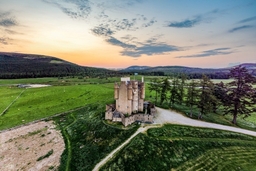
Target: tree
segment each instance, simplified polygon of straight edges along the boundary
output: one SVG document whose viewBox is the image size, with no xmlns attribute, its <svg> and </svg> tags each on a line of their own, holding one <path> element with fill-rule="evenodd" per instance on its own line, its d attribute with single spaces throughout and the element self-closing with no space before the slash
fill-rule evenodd
<svg viewBox="0 0 256 171">
<path fill-rule="evenodd" d="M 199 86 L 199 91 L 198 97 L 199 99 L 197 105 L 200 110 L 200 113 L 198 117 L 201 119 L 202 117 L 202 115 L 206 114 L 207 111 L 212 111 L 214 105 L 212 105 L 216 102 L 216 98 L 213 94 L 213 87 L 214 87 L 212 82 L 207 76 L 203 75 L 201 80 L 200 81 Z"/>
<path fill-rule="evenodd" d="M 157 78 L 153 78 L 149 84 L 149 90 L 150 92 L 155 91 L 155 103 L 157 103 L 158 95 L 158 93 L 160 92 L 160 88 L 159 84 L 160 86 L 160 82 Z"/>
<path fill-rule="evenodd" d="M 178 95 L 179 93 L 178 98 L 178 103 L 181 104 L 183 103 L 184 93 L 184 87 L 186 82 L 186 78 L 187 79 L 185 74 L 182 74 L 181 76 L 181 80 L 179 84 L 178 85 Z"/>
<path fill-rule="evenodd" d="M 171 105 L 178 101 L 179 98 L 180 100 L 178 89 L 179 84 L 179 80 L 176 76 L 175 78 L 172 79 L 174 80 L 172 80 L 170 88 L 169 87 L 170 93 L 169 102 Z"/>
<path fill-rule="evenodd" d="M 192 117 L 192 108 L 195 104 L 196 105 L 198 93 L 196 89 L 198 83 L 196 81 L 192 80 L 188 85 L 188 90 L 186 96 L 186 103 L 189 107 L 190 105 L 190 117 Z"/>
<path fill-rule="evenodd" d="M 170 85 L 169 80 L 170 79 L 166 78 L 162 80 L 160 84 L 160 94 L 161 92 L 160 97 L 160 104 L 162 105 L 164 101 L 165 100 L 166 100 L 168 89 L 169 91 Z"/>
<path fill-rule="evenodd" d="M 213 109 L 216 114 L 216 111 L 218 108 L 219 107 L 222 105 L 226 104 L 227 102 L 228 97 L 227 97 L 226 93 L 226 89 L 224 84 L 222 81 L 219 83 L 214 84 L 214 86 L 213 95 L 219 100 L 215 101 L 217 102 L 213 104 Z"/>
<path fill-rule="evenodd" d="M 245 117 L 249 116 L 253 109 L 254 101 L 253 95 L 255 91 L 252 86 L 255 81 L 255 79 L 248 71 L 245 67 L 237 66 L 230 70 L 230 77 L 235 79 L 231 82 L 226 85 L 227 91 L 228 102 L 225 104 L 225 114 L 229 114 L 233 115 L 233 119 L 232 122 L 233 124 L 237 124 L 237 117 L 239 114 L 244 116 Z"/>
</svg>

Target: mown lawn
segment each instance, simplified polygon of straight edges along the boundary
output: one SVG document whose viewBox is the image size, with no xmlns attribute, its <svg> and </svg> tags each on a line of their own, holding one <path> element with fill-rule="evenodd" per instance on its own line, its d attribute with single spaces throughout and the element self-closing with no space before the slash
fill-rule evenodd
<svg viewBox="0 0 256 171">
<path fill-rule="evenodd" d="M 157 171 L 164 170 L 178 170 L 182 171 L 186 170 L 205 170 L 209 171 L 228 170 L 226 171 L 235 170 L 256 170 L 256 157 L 255 159 L 256 151 L 256 137 L 231 132 L 212 129 L 208 129 L 185 126 L 173 125 L 166 125 L 161 128 L 153 128 L 148 130 L 146 134 L 140 134 L 133 139 L 130 144 L 123 149 L 111 160 L 107 164 L 100 169 L 103 170 L 136 170 L 140 171 L 144 170 Z"/>
<path fill-rule="evenodd" d="M 7 108 L 9 104 L 13 102 L 16 98 L 23 90 L 21 89 L 13 88 L 2 86 L 0 86 L 0 96 L 1 94 L 0 99 L 0 114 Z"/>
<path fill-rule="evenodd" d="M 5 129 L 25 123 L 64 112 L 90 104 L 94 103 L 103 104 L 108 103 L 113 101 L 113 84 L 89 84 L 87 85 L 59 86 L 53 86 L 42 88 L 33 88 L 25 89 L 24 93 L 17 100 L 7 111 L 4 115 L 0 116 L 0 130 Z M 2 109 L 8 106 L 9 102 L 16 98 L 19 93 L 24 89 L 9 87 L 5 86 L 0 88 L 1 92 L 1 101 L 5 102 L 0 104 L 1 109 Z"/>
</svg>

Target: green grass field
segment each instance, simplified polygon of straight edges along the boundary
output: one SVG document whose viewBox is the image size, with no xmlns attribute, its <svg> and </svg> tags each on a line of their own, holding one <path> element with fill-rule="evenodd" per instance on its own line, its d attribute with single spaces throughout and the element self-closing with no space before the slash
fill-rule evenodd
<svg viewBox="0 0 256 171">
<path fill-rule="evenodd" d="M 216 171 L 245 170 L 247 171 L 256 169 L 256 157 L 255 159 L 256 151 L 256 137 L 230 132 L 217 130 L 175 125 L 166 125 L 161 128 L 153 128 L 148 130 L 146 134 L 140 134 L 133 139 L 132 142 L 123 149 L 111 160 L 107 164 L 100 169 L 103 170 L 132 170 L 136 171 L 147 170 L 152 170 L 163 171 L 167 170 L 194 171 L 199 170 Z"/>
<path fill-rule="evenodd" d="M 25 123 L 57 114 L 61 113 L 90 104 L 98 103 L 113 102 L 113 84 L 89 84 L 87 85 L 59 86 L 53 86 L 42 88 L 30 88 L 25 90 L 24 92 L 13 104 L 5 113 L 4 115 L 0 116 L 0 130 L 5 129 Z M 4 87 L 0 87 L 1 98 L 1 102 L 0 108 L 2 112 L 24 89 L 2 86 Z"/>
<path fill-rule="evenodd" d="M 105 105 L 101 104 L 89 104 L 84 108 L 66 115 L 58 116 L 53 119 L 57 126 L 57 128 L 61 130 L 63 135 L 65 139 L 66 148 L 63 154 L 62 153 L 61 164 L 59 170 L 75 170 L 79 171 L 86 170 L 92 170 L 95 165 L 103 158 L 129 137 L 137 130 L 138 126 L 131 127 L 125 130 L 117 127 L 107 125 L 103 123 L 103 118 Z"/>
<path fill-rule="evenodd" d="M 6 129 L 32 121 L 68 111 L 77 108 L 84 106 L 88 104 L 99 103 L 105 104 L 105 102 L 110 103 L 114 101 L 113 95 L 114 89 L 113 90 L 114 82 L 120 82 L 120 77 L 102 78 L 85 78 L 81 79 L 76 77 L 74 78 L 66 77 L 68 78 L 42 78 L 20 79 L 10 79 L 0 80 L 0 114 L 10 105 L 23 90 L 25 90 L 22 95 L 18 98 L 2 116 L 0 116 L 0 130 Z M 41 88 L 30 88 L 26 89 L 22 88 L 17 88 L 16 84 L 49 84 L 53 86 Z M 153 77 L 146 77 L 144 81 L 149 80 Z M 141 79 L 141 76 L 136 76 L 136 79 Z"/>
<path fill-rule="evenodd" d="M 113 83 L 119 81 L 121 79 L 116 77 L 110 78 L 72 78 L 68 77 L 66 78 L 44 78 L 22 79 L 12 79 L 0 80 L 0 113 L 2 113 L 16 98 L 23 90 L 25 90 L 23 93 L 0 118 L 0 130 L 5 129 L 22 124 L 38 119 L 64 112 L 92 103 L 102 102 L 106 100 L 109 102 L 113 102 Z M 217 114 L 207 114 L 203 119 L 210 122 L 214 122 L 227 125 L 232 125 L 230 122 L 230 116 L 224 116 L 221 113 Z M 242 118 L 238 118 L 238 126 L 248 129 L 256 129 L 256 114 L 252 112 L 252 115 L 244 120 Z M 20 89 L 12 84 L 31 84 L 49 84 L 54 86 L 42 88 L 27 89 Z M 177 105 L 173 108 L 185 114 L 190 112 L 189 107 Z M 148 84 L 146 87 L 146 99 L 154 102 L 154 93 L 148 91 Z M 146 76 L 145 81 L 147 82 L 154 78 L 153 76 Z M 196 120 L 198 111 L 197 110 L 195 109 L 194 116 Z M 226 81 L 226 82 L 231 80 L 212 80 L 215 82 Z M 141 79 L 141 76 L 136 76 L 135 79 Z M 134 79 L 132 75 L 130 79 Z"/>
</svg>

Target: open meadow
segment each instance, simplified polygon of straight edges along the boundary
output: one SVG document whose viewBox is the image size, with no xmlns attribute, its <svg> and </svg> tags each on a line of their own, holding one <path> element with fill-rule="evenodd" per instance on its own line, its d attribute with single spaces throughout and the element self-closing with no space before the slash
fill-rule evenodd
<svg viewBox="0 0 256 171">
<path fill-rule="evenodd" d="M 0 130 L 9 128 L 29 122 L 40 119 L 45 118 L 57 114 L 63 113 L 77 108 L 82 107 L 88 104 L 93 104 L 97 103 L 99 104 L 108 102 L 109 103 L 113 101 L 113 83 L 109 84 L 75 84 L 70 82 L 69 81 L 70 85 L 62 85 L 62 84 L 53 86 L 38 88 L 19 88 L 13 85 L 4 86 L 3 83 L 0 87 L 1 100 L 0 107 L 2 115 L 0 117 Z M 53 79 L 51 78 L 49 79 L 29 79 L 19 80 L 19 83 L 17 80 L 13 80 L 7 84 L 16 82 L 20 84 L 33 83 L 47 83 Z M 3 113 L 3 111 L 9 106 L 8 110 Z M 66 81 L 60 83 L 66 83 Z"/>
</svg>

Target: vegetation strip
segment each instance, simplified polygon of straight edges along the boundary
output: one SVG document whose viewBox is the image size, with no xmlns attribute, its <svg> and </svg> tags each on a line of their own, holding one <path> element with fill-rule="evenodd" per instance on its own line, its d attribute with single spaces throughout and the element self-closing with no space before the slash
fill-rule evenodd
<svg viewBox="0 0 256 171">
<path fill-rule="evenodd" d="M 48 157 L 53 154 L 53 149 L 51 149 L 48 153 L 38 158 L 37 161 L 43 160 L 43 159 Z"/>
<path fill-rule="evenodd" d="M 71 170 L 70 169 L 70 164 L 72 156 L 72 151 L 71 144 L 68 132 L 67 131 L 68 128 L 74 124 L 77 120 L 73 115 L 72 113 L 71 116 L 73 118 L 73 122 L 69 125 L 66 126 L 63 130 L 64 135 L 67 141 L 67 145 L 68 153 L 67 161 L 65 169 L 67 171 Z"/>
<path fill-rule="evenodd" d="M 5 114 L 6 112 L 17 99 L 23 94 L 26 89 L 22 91 L 16 98 L 16 99 L 13 100 L 7 107 L 0 115 L 1 116 Z"/>
</svg>

